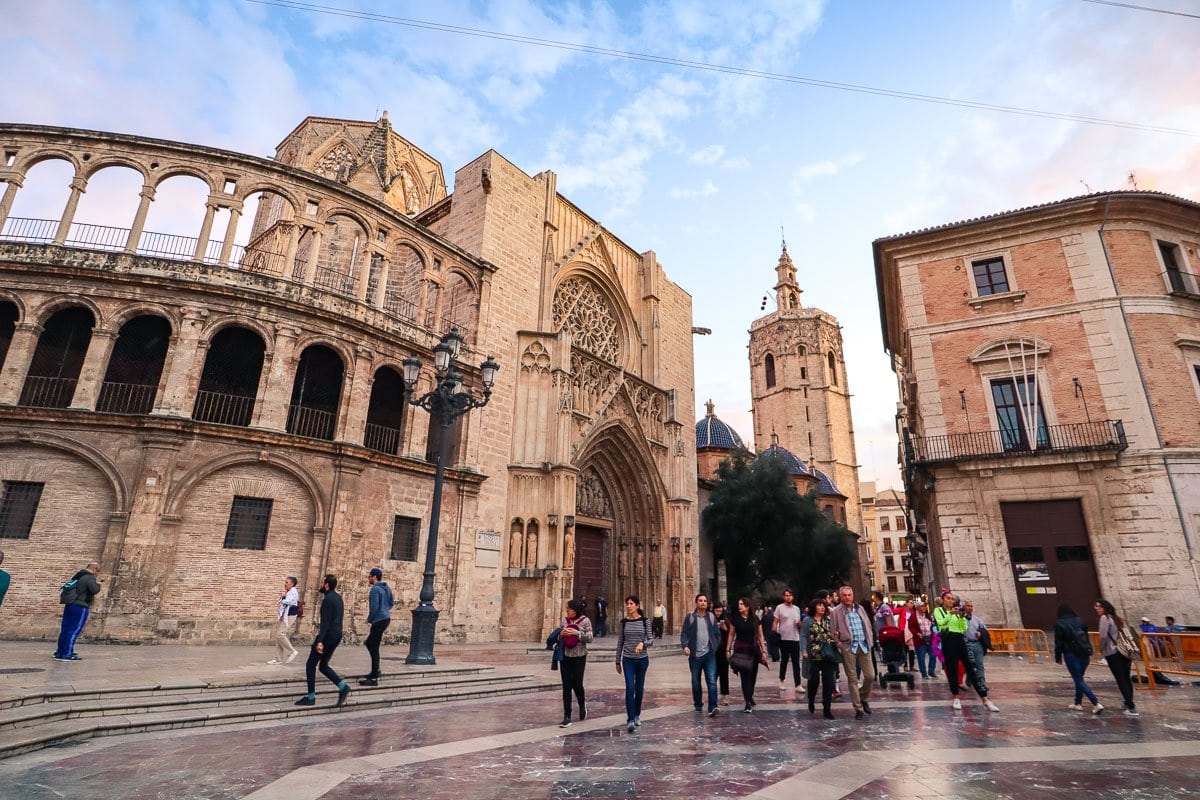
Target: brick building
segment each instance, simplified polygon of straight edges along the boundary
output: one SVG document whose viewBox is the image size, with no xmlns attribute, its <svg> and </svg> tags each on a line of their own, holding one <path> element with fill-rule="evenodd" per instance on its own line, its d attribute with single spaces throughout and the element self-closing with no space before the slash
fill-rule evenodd
<svg viewBox="0 0 1200 800">
<path fill-rule="evenodd" d="M 403 402 L 402 363 L 414 354 L 425 363 L 416 391 L 432 389 L 431 350 L 449 329 L 466 339 L 460 361 L 468 385 L 479 389 L 479 363 L 491 354 L 501 365 L 491 402 L 454 424 L 437 552 L 438 635 L 445 640 L 533 639 L 550 629 L 570 596 L 636 593 L 668 600 L 679 620 L 697 581 L 696 461 L 690 411 L 694 407 L 690 296 L 667 278 L 654 253 L 635 251 L 557 192 L 552 171 L 530 176 L 491 150 L 458 170 L 449 193 L 440 163 L 394 131 L 386 114 L 375 123 L 309 117 L 282 141 L 273 160 L 186 144 L 111 133 L 0 124 L 0 536 L 13 582 L 0 623 L 0 635 L 47 636 L 57 630 L 57 585 L 87 560 L 99 559 L 105 588 L 88 633 L 121 640 L 240 640 L 264 636 L 283 575 L 297 575 L 310 608 L 322 573 L 342 575 L 352 636 L 364 633 L 367 569 L 380 565 L 397 593 L 396 636 L 406 636 L 425 559 L 437 420 Z M 85 213 L 87 189 L 111 170 L 132 176 L 127 224 L 99 225 Z M 202 187 L 193 228 L 177 235 L 155 230 L 156 199 L 181 180 Z M 52 163 L 69 177 L 60 185 L 32 189 Z M 48 215 L 33 207 L 46 190 L 59 192 Z"/>
<path fill-rule="evenodd" d="M 1101 594 L 1131 617 L 1169 613 L 1187 621 L 1200 617 L 1200 584 L 1196 551 L 1200 522 L 1200 255 L 1200 204 L 1156 192 L 1129 191 L 1095 194 L 876 240 L 874 254 L 885 349 L 892 355 L 900 390 L 899 425 L 908 500 L 916 516 L 915 547 L 929 550 L 928 588 L 944 583 L 974 598 L 980 613 L 994 624 L 1045 628 L 1052 623 L 1058 602 L 1067 601 L 1084 616 Z"/>
</svg>

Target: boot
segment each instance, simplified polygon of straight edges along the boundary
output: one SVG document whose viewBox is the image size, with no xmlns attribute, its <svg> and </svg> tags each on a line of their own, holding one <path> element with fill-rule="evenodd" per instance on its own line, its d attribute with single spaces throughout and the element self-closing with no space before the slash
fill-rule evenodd
<svg viewBox="0 0 1200 800">
<path fill-rule="evenodd" d="M 815 701 L 811 697 L 808 701 L 808 710 L 810 714 L 815 714 Z"/>
</svg>

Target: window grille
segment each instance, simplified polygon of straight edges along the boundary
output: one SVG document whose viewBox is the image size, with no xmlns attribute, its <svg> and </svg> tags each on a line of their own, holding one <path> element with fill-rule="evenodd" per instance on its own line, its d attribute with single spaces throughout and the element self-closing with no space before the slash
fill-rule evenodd
<svg viewBox="0 0 1200 800">
<path fill-rule="evenodd" d="M 394 519 L 393 534 L 390 556 L 392 560 L 416 562 L 418 558 L 418 537 L 421 519 L 397 515 Z"/>
<path fill-rule="evenodd" d="M 273 504 L 273 499 L 234 496 L 224 544 L 226 549 L 241 549 L 264 550 L 269 527 Z"/>
<path fill-rule="evenodd" d="M 0 538 L 29 539 L 33 522 L 45 483 L 21 481 L 3 481 L 3 498 L 0 502 Z"/>
<path fill-rule="evenodd" d="M 972 262 L 972 269 L 978 297 L 1009 292 L 1010 288 L 1005 269 L 1004 259 L 999 257 Z"/>
</svg>

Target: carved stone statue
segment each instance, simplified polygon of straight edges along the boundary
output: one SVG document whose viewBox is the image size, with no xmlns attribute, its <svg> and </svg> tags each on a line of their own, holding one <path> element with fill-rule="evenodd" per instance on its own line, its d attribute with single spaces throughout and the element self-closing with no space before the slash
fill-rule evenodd
<svg viewBox="0 0 1200 800">
<path fill-rule="evenodd" d="M 531 520 L 527 527 L 527 531 L 525 539 L 525 569 L 535 569 L 537 566 L 538 542 L 539 535 L 537 523 Z"/>
<path fill-rule="evenodd" d="M 523 565 L 523 533 L 519 522 L 514 521 L 510 532 L 510 536 L 508 562 L 509 567 L 515 569 L 521 569 Z"/>
<path fill-rule="evenodd" d="M 623 581 L 627 580 L 629 575 L 628 560 L 628 544 L 622 540 L 619 544 L 618 564 L 619 576 Z"/>
<path fill-rule="evenodd" d="M 686 552 L 686 556 L 685 560 L 686 564 L 686 574 L 689 584 L 694 582 L 694 564 L 692 556 L 692 542 L 689 538 L 685 543 Z"/>
<path fill-rule="evenodd" d="M 575 543 L 574 528 L 566 528 L 564 535 L 565 544 L 563 566 L 564 569 L 570 569 L 574 567 L 575 553 Z"/>
</svg>

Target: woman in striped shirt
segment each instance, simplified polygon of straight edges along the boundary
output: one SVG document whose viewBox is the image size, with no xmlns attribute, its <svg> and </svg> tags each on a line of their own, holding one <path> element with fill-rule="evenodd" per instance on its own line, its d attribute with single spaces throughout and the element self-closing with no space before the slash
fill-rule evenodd
<svg viewBox="0 0 1200 800">
<path fill-rule="evenodd" d="M 626 688 L 627 731 L 632 732 L 640 725 L 640 716 L 647 668 L 649 663 L 647 649 L 652 642 L 650 623 L 640 608 L 640 602 L 638 596 L 630 595 L 625 598 L 625 616 L 620 623 L 616 655 L 616 671 L 624 676 Z"/>
</svg>

